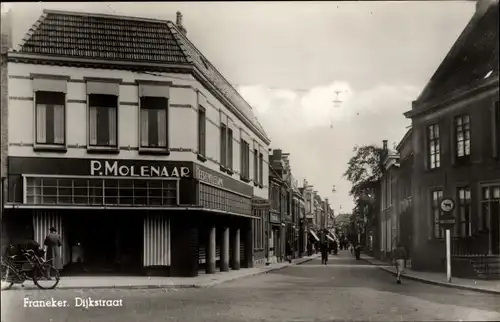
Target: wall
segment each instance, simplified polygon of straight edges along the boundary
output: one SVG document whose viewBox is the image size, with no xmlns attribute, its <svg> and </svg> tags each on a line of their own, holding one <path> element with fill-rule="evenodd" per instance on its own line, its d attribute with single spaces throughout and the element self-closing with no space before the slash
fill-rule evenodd
<svg viewBox="0 0 500 322">
<path fill-rule="evenodd" d="M 220 172 L 220 130 L 221 114 L 229 117 L 234 134 L 233 151 L 234 177 L 239 180 L 240 164 L 240 151 L 239 144 L 241 137 L 249 140 L 251 151 L 255 140 L 264 156 L 263 188 L 253 186 L 255 196 L 268 199 L 268 150 L 264 143 L 234 116 L 200 84 L 191 75 L 165 74 L 161 77 L 148 74 L 113 70 L 105 70 L 9 63 L 9 154 L 13 156 L 68 157 L 80 158 L 90 157 L 84 147 L 87 142 L 87 128 L 85 124 L 87 111 L 84 77 L 121 78 L 125 84 L 120 85 L 119 136 L 120 153 L 109 157 L 123 159 L 179 160 L 199 162 L 196 157 L 197 149 L 197 111 L 199 102 L 206 108 L 207 122 L 206 130 L 207 134 L 206 150 L 208 159 L 203 165 L 216 171 Z M 67 153 L 34 152 L 32 148 L 34 137 L 33 91 L 30 73 L 70 76 L 72 81 L 68 82 L 67 105 L 67 139 L 68 149 Z M 169 131 L 169 146 L 173 150 L 169 156 L 138 155 L 138 90 L 134 82 L 138 80 L 151 80 L 172 81 L 173 85 L 170 90 Z M 250 154 L 250 169 L 252 178 L 253 158 Z"/>
<path fill-rule="evenodd" d="M 431 190 L 437 188 L 444 188 L 443 195 L 455 198 L 457 186 L 465 185 L 471 187 L 472 219 L 473 230 L 477 222 L 477 216 L 480 210 L 479 199 L 480 183 L 495 181 L 500 181 L 500 166 L 497 160 L 493 160 L 492 124 L 492 110 L 495 100 L 498 100 L 498 88 L 436 110 L 431 113 L 413 118 L 413 125 L 412 145 L 414 154 L 412 185 L 413 219 L 413 268 L 420 269 L 442 270 L 445 251 L 445 245 L 443 240 L 433 239 L 430 199 Z M 471 127 L 471 162 L 467 165 L 460 166 L 454 163 L 454 134 L 453 120 L 455 116 L 463 113 L 469 114 Z M 429 170 L 427 164 L 427 149 L 426 130 L 427 126 L 436 122 L 440 123 L 441 168 Z"/>
</svg>

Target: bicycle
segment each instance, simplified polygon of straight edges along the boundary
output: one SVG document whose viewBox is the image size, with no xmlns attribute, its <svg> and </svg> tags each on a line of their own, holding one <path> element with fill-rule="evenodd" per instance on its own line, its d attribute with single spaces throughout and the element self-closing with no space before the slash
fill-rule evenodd
<svg viewBox="0 0 500 322">
<path fill-rule="evenodd" d="M 11 288 L 15 284 L 20 284 L 23 288 L 25 281 L 31 278 L 34 284 L 40 289 L 53 289 L 58 285 L 60 278 L 58 270 L 50 263 L 53 260 L 46 261 L 35 253 L 35 251 L 30 249 L 25 251 L 23 250 L 20 255 L 15 255 L 2 257 L 1 262 L 1 290 L 6 290 Z M 46 287 L 41 284 L 42 281 L 52 281 L 53 283 Z M 27 270 L 23 269 L 24 264 L 28 264 L 32 267 Z M 31 272 L 31 276 L 27 275 Z"/>
</svg>

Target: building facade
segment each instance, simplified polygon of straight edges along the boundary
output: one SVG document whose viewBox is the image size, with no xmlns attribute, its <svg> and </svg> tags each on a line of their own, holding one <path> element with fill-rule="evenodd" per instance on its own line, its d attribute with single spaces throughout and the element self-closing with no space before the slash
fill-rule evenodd
<svg viewBox="0 0 500 322">
<path fill-rule="evenodd" d="M 453 252 L 456 257 L 465 257 L 465 261 L 458 267 L 465 267 L 465 263 L 473 263 L 475 256 L 500 256 L 500 119 L 498 79 L 498 1 L 479 1 L 474 15 L 412 107 L 405 115 L 412 119 L 413 174 L 411 182 L 413 210 L 412 269 L 443 270 L 445 266 L 445 252 L 444 231 L 438 223 L 442 214 L 439 205 L 442 198 L 452 198 L 455 202 L 454 214 L 457 223 L 452 231 L 454 241 Z"/>
<path fill-rule="evenodd" d="M 248 105 L 216 69 L 188 39 L 179 12 L 176 22 L 95 14 L 45 11 L 17 50 L 8 53 L 8 105 L 1 107 L 8 109 L 8 190 L 2 222 L 12 244 L 29 237 L 42 243 L 49 227 L 55 227 L 61 236 L 64 271 L 102 272 L 107 271 L 135 274 L 156 274 L 176 276 L 196 276 L 201 267 L 208 273 L 253 266 L 254 249 L 262 256 L 264 240 L 263 232 L 268 220 L 268 138 Z"/>
</svg>

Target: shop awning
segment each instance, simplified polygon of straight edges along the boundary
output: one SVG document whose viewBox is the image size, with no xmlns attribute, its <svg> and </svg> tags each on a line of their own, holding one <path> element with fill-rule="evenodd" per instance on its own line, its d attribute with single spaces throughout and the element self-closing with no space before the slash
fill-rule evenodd
<svg viewBox="0 0 500 322">
<path fill-rule="evenodd" d="M 320 240 L 314 231 L 310 230 L 310 234 L 318 241 L 320 241 Z"/>
<path fill-rule="evenodd" d="M 330 241 L 334 242 L 336 240 L 334 239 L 329 235 L 327 235 L 327 237 Z"/>
</svg>

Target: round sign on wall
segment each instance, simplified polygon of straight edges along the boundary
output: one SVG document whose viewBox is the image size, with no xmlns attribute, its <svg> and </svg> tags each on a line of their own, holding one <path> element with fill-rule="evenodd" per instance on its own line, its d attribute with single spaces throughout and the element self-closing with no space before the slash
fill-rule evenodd
<svg viewBox="0 0 500 322">
<path fill-rule="evenodd" d="M 440 204 L 441 210 L 444 212 L 450 212 L 454 210 L 455 204 L 453 200 L 449 198 L 446 198 L 442 200 Z"/>
</svg>

